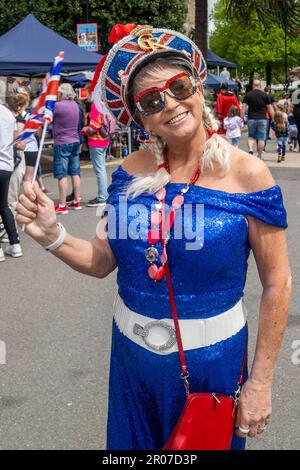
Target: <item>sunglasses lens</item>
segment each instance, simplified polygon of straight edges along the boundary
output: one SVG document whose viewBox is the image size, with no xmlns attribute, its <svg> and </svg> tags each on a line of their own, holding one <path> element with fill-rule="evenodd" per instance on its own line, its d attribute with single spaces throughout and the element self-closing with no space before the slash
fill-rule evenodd
<svg viewBox="0 0 300 470">
<path fill-rule="evenodd" d="M 165 87 L 160 89 L 154 89 L 147 91 L 141 96 L 138 99 L 139 104 L 142 111 L 146 114 L 153 114 L 161 111 L 164 107 L 164 100 L 162 99 L 161 92 L 166 92 L 177 99 L 182 100 L 186 99 L 194 94 L 196 90 L 195 86 L 192 81 L 191 77 L 187 75 L 183 75 L 181 76 L 175 77 L 167 82 Z"/>
<path fill-rule="evenodd" d="M 143 95 L 140 100 L 140 106 L 142 107 L 143 111 L 150 114 L 155 113 L 161 110 L 163 106 L 163 105 L 160 93 L 157 91 L 149 91 L 149 92 Z"/>
<path fill-rule="evenodd" d="M 169 87 L 170 90 L 174 97 L 175 97 L 180 100 L 184 100 L 190 96 L 194 93 L 194 87 L 191 80 L 189 76 L 185 76 L 178 78 L 171 83 Z"/>
</svg>

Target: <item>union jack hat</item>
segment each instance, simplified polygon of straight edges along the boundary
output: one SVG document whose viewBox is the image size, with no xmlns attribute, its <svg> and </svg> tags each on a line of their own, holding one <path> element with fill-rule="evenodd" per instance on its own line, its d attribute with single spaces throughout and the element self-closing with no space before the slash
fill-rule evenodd
<svg viewBox="0 0 300 470">
<path fill-rule="evenodd" d="M 134 24 L 122 25 L 118 24 L 113 27 L 108 40 L 115 43 L 106 56 L 102 58 L 98 65 L 91 87 L 96 105 L 102 99 L 120 124 L 127 126 L 141 127 L 139 123 L 134 120 L 134 111 L 128 91 L 133 79 L 142 67 L 155 58 L 162 57 L 183 57 L 195 75 L 203 82 L 206 78 L 206 65 L 201 52 L 191 39 L 180 33 L 172 30 L 156 28 L 149 26 L 138 26 Z"/>
</svg>

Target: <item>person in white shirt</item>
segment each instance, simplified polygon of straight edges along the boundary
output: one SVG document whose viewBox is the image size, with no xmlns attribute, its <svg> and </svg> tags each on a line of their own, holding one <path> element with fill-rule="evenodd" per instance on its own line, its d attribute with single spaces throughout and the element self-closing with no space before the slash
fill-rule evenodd
<svg viewBox="0 0 300 470">
<path fill-rule="evenodd" d="M 291 101 L 289 97 L 289 93 L 283 93 L 282 98 L 277 102 L 277 106 L 279 106 L 283 108 L 286 113 L 289 111 L 290 107 L 290 103 Z"/>
<path fill-rule="evenodd" d="M 226 135 L 231 141 L 232 145 L 237 147 L 239 146 L 239 142 L 241 135 L 241 130 L 243 126 L 243 121 L 239 115 L 239 111 L 237 107 L 235 106 L 231 106 L 229 110 L 228 116 L 224 119 L 224 127 L 226 130 Z"/>
<path fill-rule="evenodd" d="M 16 100 L 14 96 L 9 96 L 7 99 L 6 104 L 0 104 L 0 215 L 9 240 L 9 245 L 5 252 L 5 254 L 16 258 L 22 256 L 22 252 L 14 217 L 8 205 L 8 196 L 9 184 L 14 168 L 14 149 L 12 143 L 16 135 L 16 122 L 15 118 L 16 108 Z M 2 248 L 0 250 L 0 260 L 4 262 L 4 254 Z M 16 145 L 20 148 L 24 145 L 21 143 Z"/>
<path fill-rule="evenodd" d="M 224 82 L 228 82 L 226 81 L 230 80 L 230 74 L 226 67 L 223 67 L 223 69 L 221 73 L 220 74 L 220 79 Z"/>
</svg>

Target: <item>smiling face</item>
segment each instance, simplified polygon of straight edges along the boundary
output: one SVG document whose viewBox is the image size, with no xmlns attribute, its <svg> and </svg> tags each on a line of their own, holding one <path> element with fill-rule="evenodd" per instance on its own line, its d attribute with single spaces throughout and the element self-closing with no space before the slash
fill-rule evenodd
<svg viewBox="0 0 300 470">
<path fill-rule="evenodd" d="M 151 131 L 155 134 L 160 136 L 167 144 L 179 140 L 182 142 L 191 139 L 203 127 L 202 116 L 204 99 L 199 87 L 195 93 L 183 100 L 177 99 L 169 94 L 167 89 L 164 93 L 164 106 L 162 110 L 153 114 L 146 116 L 140 114 L 139 118 L 142 122 L 144 127 L 147 131 Z M 135 96 L 142 93 L 146 90 L 154 87 L 163 88 L 167 81 L 187 70 L 178 65 L 169 65 L 167 61 L 158 60 L 147 67 L 139 73 L 135 79 L 133 92 Z"/>
</svg>

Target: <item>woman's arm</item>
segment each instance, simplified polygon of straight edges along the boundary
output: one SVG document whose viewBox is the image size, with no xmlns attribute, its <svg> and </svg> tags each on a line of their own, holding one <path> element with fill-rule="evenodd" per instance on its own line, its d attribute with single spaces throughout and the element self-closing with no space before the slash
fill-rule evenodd
<svg viewBox="0 0 300 470">
<path fill-rule="evenodd" d="M 68 233 L 62 246 L 51 252 L 57 257 L 74 269 L 82 273 L 101 278 L 106 276 L 116 268 L 116 261 L 113 254 L 107 239 L 107 234 L 105 230 L 106 219 L 103 219 L 99 225 L 96 237 L 91 241 L 87 241 L 76 238 Z M 43 246 L 47 246 L 56 240 L 60 234 L 60 230 L 56 223 L 56 216 L 53 202 L 36 185 L 31 189 L 31 184 L 28 182 L 24 184 L 24 193 L 20 197 L 17 206 L 17 215 L 16 219 L 19 224 L 25 224 L 25 231 L 34 239 Z"/>
<path fill-rule="evenodd" d="M 17 121 L 16 124 L 16 128 L 14 132 L 14 139 L 17 137 L 24 128 L 25 124 L 25 120 L 24 122 L 21 122 Z M 15 146 L 18 150 L 24 150 L 26 146 L 26 142 L 24 141 L 20 141 L 16 143 Z"/>
<path fill-rule="evenodd" d="M 247 105 L 244 101 L 244 103 L 242 103 L 242 105 L 240 113 L 241 119 L 244 120 L 246 112 L 247 112 Z"/>
<path fill-rule="evenodd" d="M 246 428 L 250 427 L 249 437 L 254 437 L 266 424 L 266 418 L 272 413 L 272 382 L 276 364 L 276 360 L 286 325 L 291 294 L 291 274 L 289 264 L 285 229 L 272 226 L 247 215 L 249 226 L 249 241 L 252 248 L 263 290 L 260 304 L 258 333 L 255 354 L 248 379 L 242 388 L 238 410 L 237 425 Z M 242 155 L 239 167 L 244 169 L 239 174 L 239 179 L 245 193 L 263 190 L 272 187 L 275 183 L 270 171 L 262 161 L 258 159 L 251 160 L 248 155 Z M 239 436 L 246 437 L 247 433 L 236 432 Z"/>
<path fill-rule="evenodd" d="M 248 436 L 253 437 L 265 427 L 272 410 L 272 382 L 278 353 L 286 325 L 291 294 L 291 274 L 288 259 L 287 246 L 284 229 L 271 226 L 249 216 L 249 239 L 254 255 L 263 289 L 260 305 L 258 334 L 254 359 L 248 379 L 242 388 L 238 410 L 237 425 L 250 430 Z M 238 431 L 238 436 L 245 437 L 242 432 Z"/>
<path fill-rule="evenodd" d="M 100 278 L 104 278 L 116 268 L 116 262 L 107 239 L 103 240 L 99 239 L 97 235 L 91 242 L 76 238 L 69 234 L 68 233 L 62 246 L 51 252 L 55 255 L 55 256 L 67 264 L 73 269 L 81 273 Z M 49 238 L 45 244 L 45 239 L 39 243 L 43 246 L 52 243 L 58 237 L 58 236 Z M 106 225 L 106 219 L 102 219 L 101 226 Z"/>
<path fill-rule="evenodd" d="M 287 245 L 285 233 L 284 229 L 271 226 L 266 224 L 260 220 L 249 217 L 249 239 L 257 265 L 258 271 L 263 288 L 260 306 L 259 324 L 257 342 L 254 360 L 252 366 L 250 377 L 255 381 L 261 383 L 268 383 L 272 382 L 275 367 L 276 359 L 285 329 L 288 315 L 288 311 L 291 295 L 291 273 L 289 265 Z"/>
<path fill-rule="evenodd" d="M 275 115 L 273 106 L 270 104 L 269 104 L 265 107 L 267 107 L 267 110 L 272 120 L 273 122 L 274 120 Z"/>
</svg>

